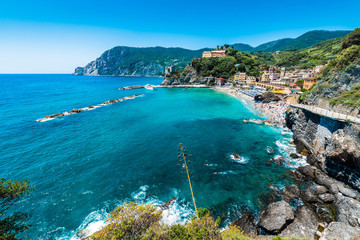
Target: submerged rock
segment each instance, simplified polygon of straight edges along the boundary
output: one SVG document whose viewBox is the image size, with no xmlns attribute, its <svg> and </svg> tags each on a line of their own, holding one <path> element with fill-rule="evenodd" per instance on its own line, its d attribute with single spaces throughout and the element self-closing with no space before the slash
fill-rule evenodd
<svg viewBox="0 0 360 240">
<path fill-rule="evenodd" d="M 258 222 L 258 226 L 267 232 L 271 234 L 278 234 L 290 224 L 294 219 L 294 214 L 291 208 L 290 204 L 283 200 L 276 202 L 272 203 L 263 210 L 260 214 Z"/>
</svg>

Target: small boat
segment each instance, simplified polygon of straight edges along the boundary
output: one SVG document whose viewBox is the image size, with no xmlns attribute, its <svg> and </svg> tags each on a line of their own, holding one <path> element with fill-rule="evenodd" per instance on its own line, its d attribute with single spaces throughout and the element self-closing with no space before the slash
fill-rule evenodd
<svg viewBox="0 0 360 240">
<path fill-rule="evenodd" d="M 144 87 L 145 89 L 150 90 L 154 90 L 154 87 L 152 85 L 146 84 Z"/>
<path fill-rule="evenodd" d="M 269 148 L 268 147 L 267 152 L 270 154 L 274 153 L 274 149 L 273 148 Z"/>
</svg>

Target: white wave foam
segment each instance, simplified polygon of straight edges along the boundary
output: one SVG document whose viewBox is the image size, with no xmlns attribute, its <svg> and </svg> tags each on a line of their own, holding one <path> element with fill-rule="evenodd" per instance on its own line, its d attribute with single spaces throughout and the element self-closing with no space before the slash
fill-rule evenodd
<svg viewBox="0 0 360 240">
<path fill-rule="evenodd" d="M 56 119 L 54 118 L 42 118 L 35 120 L 39 122 L 44 122 Z"/>
<path fill-rule="evenodd" d="M 279 151 L 284 158 L 284 162 L 285 166 L 292 168 L 296 168 L 300 166 L 304 166 L 309 164 L 306 161 L 306 157 L 304 156 L 300 156 L 300 158 L 294 159 L 289 157 L 291 153 L 296 153 L 296 147 L 294 144 L 290 144 L 289 141 L 287 141 L 284 139 L 280 140 L 277 140 L 276 143 L 277 147 L 278 146 Z M 276 160 L 276 157 L 280 157 L 278 154 L 275 158 Z"/>
<path fill-rule="evenodd" d="M 239 158 L 236 158 L 233 153 L 232 155 L 231 153 L 230 158 L 231 160 L 237 163 L 244 164 L 248 162 L 249 160 L 248 158 L 243 156 L 239 156 Z"/>
<path fill-rule="evenodd" d="M 131 196 L 133 199 L 138 200 L 145 200 L 146 196 L 146 192 L 149 188 L 149 186 L 147 185 L 143 185 L 145 186 L 141 186 L 138 191 L 132 193 Z"/>
<path fill-rule="evenodd" d="M 89 236 L 105 227 L 107 225 L 106 220 L 109 216 L 109 215 L 103 208 L 102 210 L 91 212 L 85 219 L 79 227 L 77 228 L 73 237 L 71 237 L 71 240 L 75 240 L 82 239 Z"/>
</svg>

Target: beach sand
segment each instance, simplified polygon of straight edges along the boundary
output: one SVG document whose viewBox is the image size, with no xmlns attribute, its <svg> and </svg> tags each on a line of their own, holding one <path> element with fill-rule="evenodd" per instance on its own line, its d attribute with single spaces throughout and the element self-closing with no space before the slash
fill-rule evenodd
<svg viewBox="0 0 360 240">
<path fill-rule="evenodd" d="M 257 111 L 260 113 L 259 116 L 263 115 L 273 123 L 276 124 L 281 125 L 285 125 L 285 112 L 288 107 L 288 106 L 287 102 L 283 101 L 281 101 L 273 103 L 255 103 L 254 99 L 251 97 L 247 95 L 238 92 L 234 89 L 232 89 L 224 87 L 214 87 L 213 90 L 221 92 L 230 95 L 240 100 L 244 100 Z"/>
</svg>

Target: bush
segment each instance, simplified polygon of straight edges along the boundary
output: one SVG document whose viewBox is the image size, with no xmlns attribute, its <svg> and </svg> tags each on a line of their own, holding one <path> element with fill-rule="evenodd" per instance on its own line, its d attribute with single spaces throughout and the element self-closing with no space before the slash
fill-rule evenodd
<svg viewBox="0 0 360 240">
<path fill-rule="evenodd" d="M 153 206 L 144 204 L 145 205 L 139 205 L 133 202 L 130 202 L 119 207 L 112 212 L 110 218 L 106 221 L 110 224 L 100 231 L 99 231 L 92 235 L 92 239 L 141 239 L 149 230 L 153 230 L 155 228 L 160 228 L 159 221 L 160 221 L 162 212 Z"/>
</svg>

